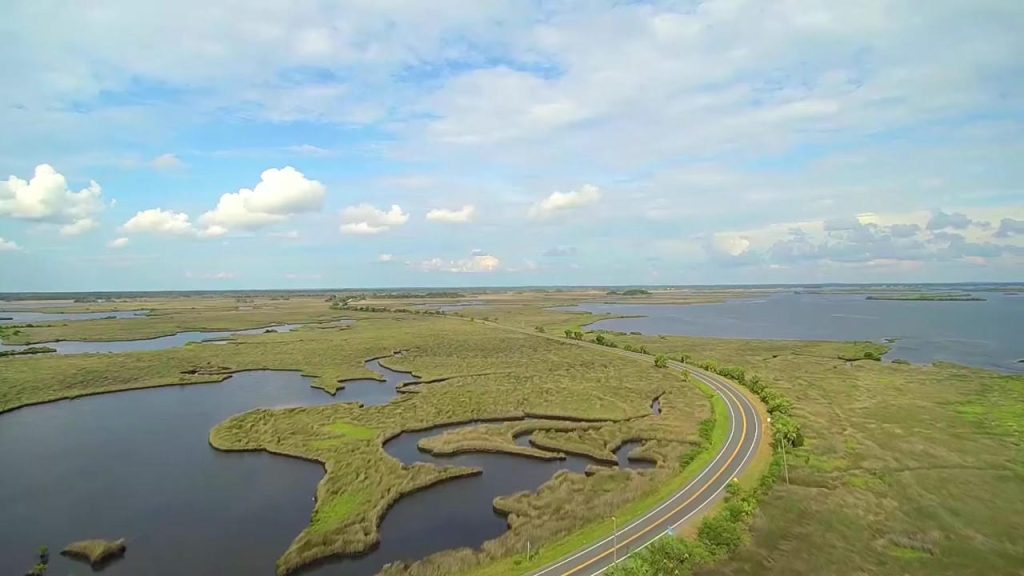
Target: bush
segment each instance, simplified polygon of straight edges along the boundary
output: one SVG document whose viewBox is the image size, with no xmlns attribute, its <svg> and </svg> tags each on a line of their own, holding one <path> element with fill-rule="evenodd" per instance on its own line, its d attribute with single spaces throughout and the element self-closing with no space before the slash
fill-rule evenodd
<svg viewBox="0 0 1024 576">
<path fill-rule="evenodd" d="M 658 354 L 655 358 L 654 363 L 655 367 L 662 368 L 666 368 L 668 365 L 668 357 L 663 354 Z"/>
</svg>

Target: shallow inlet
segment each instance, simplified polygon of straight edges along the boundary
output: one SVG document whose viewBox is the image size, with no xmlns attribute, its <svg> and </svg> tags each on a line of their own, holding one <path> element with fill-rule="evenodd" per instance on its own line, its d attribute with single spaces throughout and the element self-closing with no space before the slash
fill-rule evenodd
<svg viewBox="0 0 1024 576">
<path fill-rule="evenodd" d="M 0 310 L 0 325 L 24 324 L 29 323 L 49 323 L 71 321 L 105 319 L 109 318 L 118 319 L 127 319 L 145 317 L 149 312 L 145 310 L 133 311 L 114 311 L 79 313 L 47 312 L 35 312 L 21 311 L 13 310 Z"/>
<path fill-rule="evenodd" d="M 291 332 L 302 325 L 288 324 L 236 331 L 209 332 L 199 331 L 183 332 L 161 337 L 137 340 L 113 341 L 66 341 L 46 342 L 29 345 L 7 345 L 0 343 L 0 351 L 13 350 L 20 350 L 31 347 L 45 347 L 54 348 L 56 354 L 122 353 L 127 352 L 152 351 L 181 347 L 194 342 L 220 343 L 223 339 L 234 336 L 257 335 L 270 331 L 277 332 Z"/>
<path fill-rule="evenodd" d="M 761 300 L 736 300 L 712 304 L 614 304 L 588 303 L 554 310 L 611 314 L 632 317 L 600 320 L 586 329 L 641 333 L 651 335 L 675 335 L 720 338 L 845 341 L 856 340 L 880 342 L 892 338 L 886 360 L 901 359 L 916 363 L 945 361 L 1010 373 L 1024 373 L 1024 365 L 1015 362 L 1024 355 L 1024 341 L 1017 332 L 1024 323 L 1024 299 L 996 292 L 984 292 L 985 301 L 954 302 L 924 301 L 867 300 L 864 294 L 808 294 L 778 293 Z"/>
<path fill-rule="evenodd" d="M 265 453 L 219 452 L 208 446 L 208 430 L 232 415 L 258 407 L 314 406 L 345 400 L 377 405 L 397 396 L 396 384 L 415 379 L 371 361 L 366 365 L 387 380 L 348 381 L 346 391 L 334 398 L 309 386 L 310 380 L 294 372 L 254 371 L 238 373 L 222 383 L 164 387 L 121 392 L 27 407 L 0 416 L 0 574 L 21 574 L 33 565 L 39 545 L 57 549 L 80 538 L 127 538 L 129 554 L 103 570 L 109 576 L 177 576 L 181 574 L 273 575 L 276 560 L 308 523 L 316 487 L 324 472 L 320 465 Z M 422 462 L 481 467 L 483 475 L 449 481 L 400 499 L 381 522 L 381 545 L 363 557 L 332 560 L 309 569 L 309 573 L 346 576 L 373 575 L 389 561 L 419 559 L 444 549 L 477 546 L 507 530 L 505 518 L 493 512 L 493 498 L 539 487 L 562 468 L 582 472 L 592 460 L 576 456 L 552 462 L 505 454 L 467 454 L 439 458 L 417 450 L 420 439 L 472 423 L 402 434 L 386 444 L 385 451 L 405 463 Z M 89 569 L 64 557 L 51 555 L 51 574 L 86 574 Z M 621 466 L 636 443 L 628 443 L 617 451 Z"/>
</svg>

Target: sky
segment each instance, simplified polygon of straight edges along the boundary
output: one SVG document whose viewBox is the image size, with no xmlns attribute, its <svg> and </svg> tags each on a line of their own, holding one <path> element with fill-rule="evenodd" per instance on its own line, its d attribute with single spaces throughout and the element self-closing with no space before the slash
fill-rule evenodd
<svg viewBox="0 0 1024 576">
<path fill-rule="evenodd" d="M 195 1 L 179 2 L 11 0 L 0 27 L 0 291 L 132 290 L 445 286 L 1024 281 L 1024 7 L 1020 0 L 778 0 L 718 0 L 674 2 L 481 0 Z"/>
</svg>

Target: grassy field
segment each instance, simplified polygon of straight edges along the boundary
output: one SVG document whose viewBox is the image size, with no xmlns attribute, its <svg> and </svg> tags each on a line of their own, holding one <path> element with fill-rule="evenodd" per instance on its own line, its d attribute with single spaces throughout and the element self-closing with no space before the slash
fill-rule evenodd
<svg viewBox="0 0 1024 576">
<path fill-rule="evenodd" d="M 876 574 L 940 575 L 977 574 L 1020 574 L 1024 561 L 1024 498 L 1024 377 L 1004 375 L 947 364 L 921 366 L 847 361 L 840 358 L 859 356 L 842 343 L 719 340 L 678 337 L 617 337 L 624 342 L 643 343 L 652 350 L 743 367 L 748 374 L 757 374 L 794 402 L 794 413 L 808 439 L 805 446 L 788 453 L 790 483 L 780 482 L 762 502 L 748 544 L 731 558 L 699 571 L 705 575 Z"/>
<path fill-rule="evenodd" d="M 454 476 L 476 472 L 468 468 L 405 467 L 382 451 L 382 442 L 398 433 L 448 423 L 495 419 L 551 418 L 600 420 L 596 423 L 565 421 L 563 438 L 550 432 L 553 446 L 589 444 L 607 451 L 628 439 L 649 440 L 643 451 L 660 466 L 643 474 L 609 470 L 590 476 L 561 474 L 536 494 L 508 501 L 511 530 L 479 551 L 441 554 L 430 563 L 454 569 L 481 565 L 519 552 L 526 537 L 538 545 L 557 540 L 658 489 L 665 479 L 678 472 L 680 456 L 698 442 L 698 424 L 711 414 L 707 398 L 678 375 L 639 362 L 484 325 L 429 315 L 330 311 L 322 300 L 323 319 L 356 318 L 353 326 L 309 326 L 294 332 L 241 337 L 221 346 L 199 344 L 157 352 L 99 355 L 10 357 L 0 360 L 0 411 L 40 402 L 141 387 L 216 381 L 233 372 L 250 369 L 297 370 L 317 378 L 317 385 L 333 391 L 347 379 L 373 377 L 362 362 L 402 349 L 403 356 L 384 360 L 390 368 L 411 371 L 430 383 L 408 386 L 398 400 L 386 405 L 362 408 L 350 403 L 316 407 L 253 411 L 228 419 L 210 433 L 211 444 L 222 450 L 261 450 L 321 462 L 327 471 L 317 490 L 317 503 L 310 524 L 278 561 L 282 574 L 327 555 L 363 552 L 377 540 L 377 524 L 388 506 L 403 495 Z M 62 328 L 71 339 L 97 333 L 90 325 L 108 320 L 69 322 Z M 662 397 L 662 415 L 653 417 L 650 406 L 653 398 Z M 126 324 L 157 322 L 158 317 L 118 321 Z M 294 322 L 315 317 L 310 309 L 303 318 L 281 317 L 279 321 Z M 588 428 L 580 437 L 569 437 L 579 428 Z M 250 320 L 262 324 L 266 318 L 253 315 Z M 201 314 L 212 317 L 214 308 Z"/>
</svg>

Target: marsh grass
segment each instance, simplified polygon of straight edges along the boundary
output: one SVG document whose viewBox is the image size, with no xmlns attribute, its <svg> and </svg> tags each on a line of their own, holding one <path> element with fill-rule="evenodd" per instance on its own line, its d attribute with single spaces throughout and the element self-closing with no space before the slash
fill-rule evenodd
<svg viewBox="0 0 1024 576">
<path fill-rule="evenodd" d="M 401 349 L 405 354 L 385 360 L 388 367 L 413 373 L 432 383 L 412 386 L 389 404 L 362 408 L 349 402 L 308 408 L 260 409 L 230 418 L 210 431 L 210 444 L 221 450 L 260 450 L 321 463 L 326 473 L 318 487 L 310 524 L 281 556 L 277 571 L 282 574 L 330 555 L 363 553 L 379 539 L 377 528 L 388 507 L 404 495 L 451 478 L 480 472 L 475 469 L 426 465 L 404 466 L 382 450 L 382 443 L 401 432 L 452 423 L 506 419 L 525 420 L 534 413 L 565 420 L 576 429 L 600 422 L 606 429 L 583 441 L 606 447 L 628 439 L 647 439 L 653 458 L 673 459 L 696 441 L 698 423 L 710 414 L 706 398 L 676 375 L 637 362 L 473 323 L 431 315 L 343 312 L 357 324 L 332 328 L 308 326 L 294 332 L 238 337 L 221 346 L 195 345 L 162 351 L 99 355 L 17 357 L 5 359 L 0 375 L 0 411 L 34 403 L 127 389 L 217 381 L 244 369 L 296 370 L 315 378 L 315 385 L 333 393 L 348 379 L 375 377 L 362 362 Z M 514 552 L 528 531 L 538 544 L 589 523 L 607 506 L 616 507 L 656 488 L 660 478 L 671 473 L 667 467 L 642 474 L 614 472 L 558 476 L 533 499 L 525 496 L 509 502 L 511 535 L 466 555 L 474 566 Z M 100 334 L 90 320 L 59 327 L 69 339 Z M 227 323 L 234 314 L 200 306 L 193 314 Z M 179 315 L 172 328 L 226 327 Z M 283 303 L 274 322 L 310 321 L 316 314 L 294 317 Z M 651 418 L 650 402 L 663 394 L 663 416 Z M 562 518 L 545 517 L 545 511 L 557 501 Z M 266 311 L 258 308 L 249 320 L 263 324 Z M 152 323 L 161 317 L 154 312 L 153 318 L 118 321 Z M 594 501 L 607 503 L 589 510 L 586 503 Z M 159 331 L 154 325 L 134 333 Z"/>
<path fill-rule="evenodd" d="M 74 542 L 68 545 L 62 550 L 61 554 L 73 558 L 83 560 L 91 564 L 94 568 L 102 566 L 122 556 L 126 550 L 125 539 L 112 540 L 91 539 Z"/>
<path fill-rule="evenodd" d="M 743 367 L 748 374 L 756 374 L 792 401 L 792 415 L 801 425 L 807 444 L 788 453 L 790 485 L 781 480 L 761 502 L 748 543 L 730 558 L 699 570 L 702 575 L 784 575 L 842 573 L 920 575 L 1015 574 L 1024 564 L 1020 519 L 1024 509 L 1024 378 L 943 363 L 927 366 L 845 361 L 841 358 L 863 357 L 865 351 L 880 352 L 877 344 L 855 343 L 721 340 L 678 337 L 629 337 L 622 340 L 646 344 L 651 350 Z"/>
</svg>

